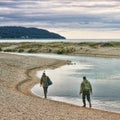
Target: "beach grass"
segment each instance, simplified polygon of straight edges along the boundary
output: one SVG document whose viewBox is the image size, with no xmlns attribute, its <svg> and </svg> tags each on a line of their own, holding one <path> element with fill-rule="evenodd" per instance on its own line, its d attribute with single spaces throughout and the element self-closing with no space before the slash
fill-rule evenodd
<svg viewBox="0 0 120 120">
<path fill-rule="evenodd" d="M 0 43 L 0 51 L 7 52 L 18 52 L 22 53 L 20 52 L 31 53 L 47 53 L 64 54 L 82 54 L 80 53 L 84 54 L 88 53 L 92 51 L 95 51 L 99 49 L 99 50 L 102 49 L 110 48 L 115 49 L 120 49 L 120 42 L 83 42 L 79 43 L 63 42 L 22 42 L 18 43 Z"/>
</svg>

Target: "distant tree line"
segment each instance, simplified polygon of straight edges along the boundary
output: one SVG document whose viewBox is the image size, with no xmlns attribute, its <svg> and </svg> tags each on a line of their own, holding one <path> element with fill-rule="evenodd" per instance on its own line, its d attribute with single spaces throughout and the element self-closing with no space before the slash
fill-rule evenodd
<svg viewBox="0 0 120 120">
<path fill-rule="evenodd" d="M 51 32 L 48 31 L 43 29 L 33 28 L 32 27 L 30 28 L 23 27 L 13 26 L 1 26 L 0 29 L 0 39 L 43 39 L 41 38 L 46 39 L 50 39 L 48 38 L 57 39 L 64 39 L 66 38 L 58 34 Z"/>
</svg>

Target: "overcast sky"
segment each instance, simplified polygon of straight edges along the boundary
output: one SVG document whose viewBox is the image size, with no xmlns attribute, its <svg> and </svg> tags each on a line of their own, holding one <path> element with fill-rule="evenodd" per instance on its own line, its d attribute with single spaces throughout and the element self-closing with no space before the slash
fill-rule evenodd
<svg viewBox="0 0 120 120">
<path fill-rule="evenodd" d="M 46 29 L 50 31 L 56 32 L 68 38 L 68 39 L 73 38 L 120 38 L 120 0 L 0 0 L 0 26 L 19 26 L 34 27 Z"/>
</svg>

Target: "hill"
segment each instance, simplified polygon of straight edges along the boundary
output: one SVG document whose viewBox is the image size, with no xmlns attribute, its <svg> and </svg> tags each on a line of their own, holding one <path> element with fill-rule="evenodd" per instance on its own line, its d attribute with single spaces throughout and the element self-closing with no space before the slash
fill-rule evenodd
<svg viewBox="0 0 120 120">
<path fill-rule="evenodd" d="M 48 38 L 57 39 L 64 39 L 66 38 L 56 33 L 50 32 L 46 30 L 42 29 L 34 28 L 30 27 L 30 28 L 23 27 L 13 26 L 1 26 L 0 29 L 0 39 L 50 39 Z"/>
</svg>

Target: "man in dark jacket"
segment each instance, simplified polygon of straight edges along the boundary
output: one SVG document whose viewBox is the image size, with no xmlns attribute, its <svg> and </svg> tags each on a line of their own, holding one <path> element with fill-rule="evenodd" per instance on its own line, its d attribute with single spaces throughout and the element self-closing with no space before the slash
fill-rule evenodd
<svg viewBox="0 0 120 120">
<path fill-rule="evenodd" d="M 85 100 L 87 96 L 87 99 L 89 103 L 89 107 L 93 106 L 91 105 L 90 94 L 92 94 L 92 87 L 90 83 L 86 78 L 84 75 L 83 79 L 83 82 L 81 83 L 80 90 L 80 94 L 82 94 L 83 106 L 84 107 L 86 107 L 86 100 Z"/>
<path fill-rule="evenodd" d="M 44 92 L 44 97 L 47 98 L 47 92 L 49 84 L 48 83 L 49 77 L 47 76 L 46 75 L 44 71 L 43 74 L 40 80 L 40 85 L 42 85 Z"/>
</svg>

